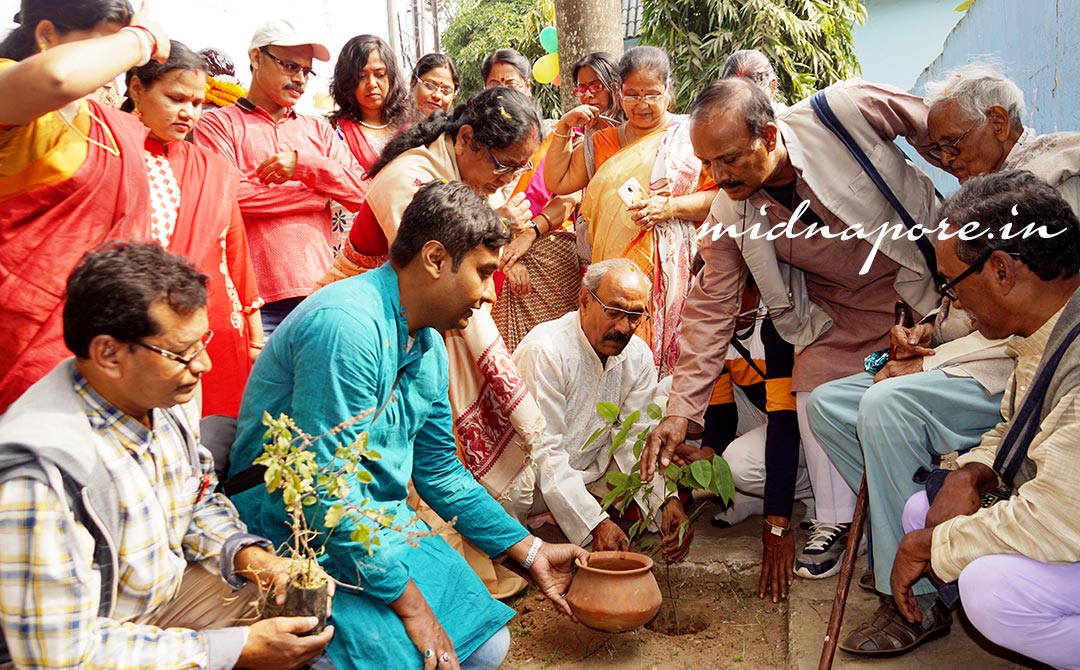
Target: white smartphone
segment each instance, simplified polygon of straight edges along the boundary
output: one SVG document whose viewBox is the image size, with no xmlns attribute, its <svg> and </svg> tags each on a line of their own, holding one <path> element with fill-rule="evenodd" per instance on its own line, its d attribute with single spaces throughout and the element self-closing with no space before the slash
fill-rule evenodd
<svg viewBox="0 0 1080 670">
<path fill-rule="evenodd" d="M 646 201 L 649 198 L 647 193 L 635 177 L 630 177 L 618 188 L 617 192 L 618 196 L 627 207 L 633 204 Z"/>
</svg>

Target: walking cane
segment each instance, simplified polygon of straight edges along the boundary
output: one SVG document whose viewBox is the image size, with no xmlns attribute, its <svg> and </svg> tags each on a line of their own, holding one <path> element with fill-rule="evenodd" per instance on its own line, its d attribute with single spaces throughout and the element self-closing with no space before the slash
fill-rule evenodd
<svg viewBox="0 0 1080 670">
<path fill-rule="evenodd" d="M 847 598 L 857 558 L 858 548 L 862 538 L 868 503 L 867 481 L 864 468 L 864 473 L 862 478 L 839 575 L 838 582 L 819 664 L 819 670 L 831 670 L 833 663 L 846 605 Z M 911 310 L 905 302 L 897 301 L 894 311 L 896 325 L 907 325 Z M 890 361 L 895 353 L 895 347 L 890 346 Z"/>
</svg>

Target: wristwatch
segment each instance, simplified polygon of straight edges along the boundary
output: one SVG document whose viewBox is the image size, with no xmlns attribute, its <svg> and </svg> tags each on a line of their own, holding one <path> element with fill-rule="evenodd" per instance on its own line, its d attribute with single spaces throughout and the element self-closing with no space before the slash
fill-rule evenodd
<svg viewBox="0 0 1080 670">
<path fill-rule="evenodd" d="M 535 219 L 530 219 L 528 223 L 527 230 L 530 229 L 534 231 L 537 239 L 541 236 L 538 225 Z"/>
<path fill-rule="evenodd" d="M 767 520 L 765 522 L 768 526 L 772 535 L 779 537 L 785 537 L 793 532 L 793 528 L 789 527 L 783 527 L 773 524 Z"/>
</svg>

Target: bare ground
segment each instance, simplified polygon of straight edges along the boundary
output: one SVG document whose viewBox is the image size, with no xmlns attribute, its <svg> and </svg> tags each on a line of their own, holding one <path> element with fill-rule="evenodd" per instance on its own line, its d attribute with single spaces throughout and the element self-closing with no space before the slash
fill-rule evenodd
<svg viewBox="0 0 1080 670">
<path fill-rule="evenodd" d="M 678 635 L 664 634 L 673 630 L 669 593 L 661 570 L 656 574 L 666 601 L 658 616 L 648 627 L 627 633 L 613 634 L 594 631 L 563 616 L 533 588 L 506 602 L 520 613 L 510 624 L 512 642 L 510 654 L 503 666 L 504 670 L 694 670 L 701 669 L 772 670 L 785 667 L 787 650 L 787 602 L 776 604 L 758 599 L 753 591 L 756 585 L 748 581 L 715 581 L 704 578 L 673 583 L 677 600 L 678 628 L 686 633 Z"/>
</svg>

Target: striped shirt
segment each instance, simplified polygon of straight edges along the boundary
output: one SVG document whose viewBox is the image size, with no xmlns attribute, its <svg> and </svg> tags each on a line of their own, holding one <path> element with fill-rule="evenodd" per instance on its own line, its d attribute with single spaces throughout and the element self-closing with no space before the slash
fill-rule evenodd
<svg viewBox="0 0 1080 670">
<path fill-rule="evenodd" d="M 211 454 L 200 446 L 200 471 L 196 473 L 188 460 L 182 429 L 160 409 L 151 410 L 151 428 L 109 405 L 77 372 L 73 382 L 91 428 L 104 439 L 95 442 L 99 456 L 116 485 L 120 508 L 120 531 L 115 535 L 118 585 L 111 618 L 99 618 L 100 576 L 92 567 L 94 540 L 50 486 L 28 478 L 13 479 L 0 486 L 0 626 L 16 667 L 137 669 L 142 668 L 207 668 L 209 646 L 202 632 L 176 628 L 163 630 L 150 625 L 156 615 L 176 597 L 188 561 L 198 562 L 213 573 L 222 573 L 218 560 L 227 539 L 246 531 L 231 503 L 221 494 L 206 493 L 216 487 Z M 197 407 L 192 402 L 181 407 L 188 427 L 198 426 Z"/>
<path fill-rule="evenodd" d="M 1029 448 L 1028 456 L 1037 466 L 1036 476 L 1018 488 L 1017 493 L 1009 499 L 979 510 L 972 515 L 953 518 L 935 527 L 932 542 L 932 565 L 935 573 L 946 581 L 955 580 L 966 566 L 979 557 L 996 554 L 1020 554 L 1045 563 L 1074 563 L 1080 561 L 1080 497 L 1080 450 L 1080 391 L 1079 387 L 1069 392 L 1046 416 Z M 1006 388 L 1001 407 L 1004 420 L 984 435 L 979 446 L 959 458 L 959 464 L 980 463 L 992 468 L 997 450 L 1012 418 L 1032 383 L 1052 330 L 1060 316 L 1060 311 L 1028 338 L 1011 338 L 1006 349 L 1018 361 L 1012 380 Z"/>
</svg>

